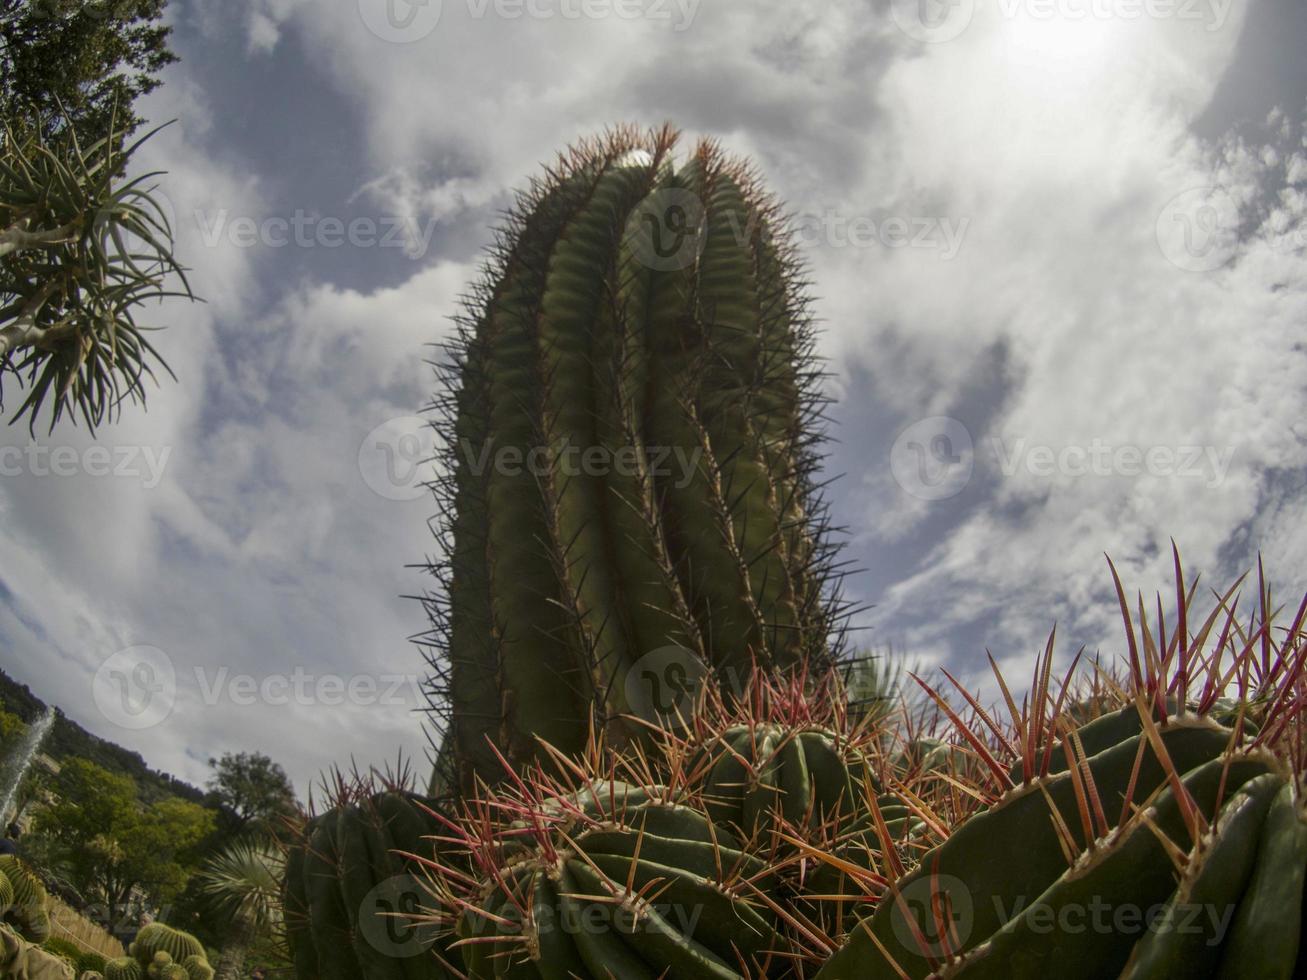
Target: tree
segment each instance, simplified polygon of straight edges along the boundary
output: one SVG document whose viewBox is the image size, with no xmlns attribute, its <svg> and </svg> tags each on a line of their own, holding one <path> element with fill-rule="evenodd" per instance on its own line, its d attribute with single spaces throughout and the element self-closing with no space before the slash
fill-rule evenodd
<svg viewBox="0 0 1307 980">
<path fill-rule="evenodd" d="M 257 941 L 274 935 L 281 925 L 281 883 L 284 876 L 284 859 L 279 847 L 266 838 L 246 838 L 235 842 L 208 860 L 198 877 L 201 891 L 209 900 L 216 912 L 229 923 L 216 968 L 216 980 L 236 980 L 240 977 L 247 957 Z"/>
<path fill-rule="evenodd" d="M 120 145 L 142 122 L 131 107 L 136 99 L 159 86 L 158 72 L 177 60 L 166 44 L 171 29 L 161 23 L 165 0 L 0 0 L 0 118 L 35 121 L 46 138 L 70 123 L 86 146 L 113 132 Z"/>
<path fill-rule="evenodd" d="M 32 428 L 45 399 L 52 398 L 51 429 L 65 411 L 80 415 L 90 428 L 115 415 L 124 399 L 144 400 L 144 380 L 153 376 L 152 361 L 164 365 L 137 321 L 137 311 L 145 302 L 177 295 L 193 298 L 182 268 L 172 256 L 172 226 L 147 182 L 157 173 L 120 181 L 116 175 L 144 140 L 120 150 L 111 135 L 85 146 L 72 128 L 49 139 L 17 130 L 7 122 L 0 136 L 0 386 L 6 372 L 24 376 L 28 393 L 14 419 L 30 414 Z M 171 291 L 168 282 L 176 274 L 183 291 Z"/>
<path fill-rule="evenodd" d="M 21 739 L 26 731 L 26 725 L 19 716 L 5 710 L 2 700 L 0 703 L 0 748 L 6 748 Z"/>
<path fill-rule="evenodd" d="M 143 302 L 173 295 L 166 283 L 174 274 L 181 278 L 182 295 L 194 298 L 172 253 L 172 229 L 147 182 L 153 174 L 127 181 L 127 167 L 135 147 L 126 142 L 142 121 L 133 108 L 135 99 L 159 86 L 158 72 L 176 59 L 166 45 L 170 29 L 160 23 L 166 0 L 0 0 L 0 232 L 0 384 L 7 372 L 23 376 L 27 394 L 13 420 L 29 413 L 33 430 L 39 409 L 50 399 L 52 427 L 67 412 L 92 428 L 116 414 L 124 400 L 141 401 L 155 363 L 166 369 L 135 318 Z"/>
<path fill-rule="evenodd" d="M 215 772 L 208 787 L 233 820 L 235 834 L 257 829 L 275 833 L 277 817 L 295 813 L 296 797 L 290 781 L 284 769 L 264 753 L 226 753 L 219 759 L 210 759 L 209 763 Z"/>
<path fill-rule="evenodd" d="M 168 902 L 184 888 L 196 863 L 196 850 L 213 831 L 216 823 L 214 813 L 196 804 L 171 797 L 145 807 L 139 799 L 134 781 L 82 759 L 71 759 L 64 766 L 59 778 L 59 799 L 36 813 L 35 831 L 48 840 L 50 850 L 75 887 L 87 897 L 104 903 L 107 927 L 111 932 L 121 922 L 137 891 L 145 893 L 156 905 Z"/>
</svg>

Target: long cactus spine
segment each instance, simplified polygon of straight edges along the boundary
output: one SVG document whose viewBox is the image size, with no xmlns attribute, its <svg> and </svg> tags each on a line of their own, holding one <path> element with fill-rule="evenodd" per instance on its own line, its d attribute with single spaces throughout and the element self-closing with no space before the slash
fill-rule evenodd
<svg viewBox="0 0 1307 980">
<path fill-rule="evenodd" d="M 434 709 L 446 715 L 452 782 L 465 788 L 504 774 L 495 749 L 516 764 L 534 757 L 538 737 L 567 752 L 584 746 L 592 721 L 622 730 L 622 716 L 635 711 L 627 684 L 642 656 L 671 646 L 711 668 L 744 676 L 755 662 L 768 666 L 829 663 L 837 654 L 841 615 L 824 509 L 815 481 L 821 407 L 800 269 L 778 234 L 782 221 L 747 167 L 704 142 L 678 163 L 675 131 L 621 131 L 576 147 L 523 196 L 497 243 L 494 262 L 472 297 L 449 363 L 443 409 L 448 479 L 440 486 L 443 562 L 432 566 L 440 586 L 430 600 Z"/>
</svg>

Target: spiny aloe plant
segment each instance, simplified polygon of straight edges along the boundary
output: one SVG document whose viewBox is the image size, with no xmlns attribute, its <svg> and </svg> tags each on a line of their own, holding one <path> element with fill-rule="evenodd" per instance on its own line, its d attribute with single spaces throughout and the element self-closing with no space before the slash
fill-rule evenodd
<svg viewBox="0 0 1307 980">
<path fill-rule="evenodd" d="M 1010 723 L 958 686 L 968 707 L 960 711 L 930 685 L 923 686 L 956 725 L 960 743 L 982 763 L 988 782 L 972 789 L 983 805 L 915 865 L 863 877 L 871 912 L 819 974 L 828 980 L 856 977 L 1227 977 L 1248 976 L 1290 978 L 1307 969 L 1300 946 L 1303 884 L 1307 871 L 1307 828 L 1300 796 L 1303 753 L 1301 718 L 1307 599 L 1282 633 L 1264 581 L 1259 578 L 1255 613 L 1246 627 L 1238 622 L 1233 586 L 1191 633 L 1193 587 L 1186 589 L 1177 554 L 1177 613 L 1170 636 L 1160 610 L 1153 630 L 1140 602 L 1138 631 L 1117 578 L 1128 648 L 1127 668 L 1120 677 L 1099 666 L 1086 691 L 1073 663 L 1058 692 L 1052 691 L 1052 642 L 1037 665 L 1029 698 L 1019 708 L 995 667 Z"/>
<path fill-rule="evenodd" d="M 496 747 L 516 766 L 536 756 L 538 736 L 566 753 L 584 746 L 592 719 L 619 731 L 626 715 L 643 713 L 631 689 L 643 656 L 673 647 L 697 663 L 746 676 L 752 665 L 828 664 L 839 652 L 842 615 L 826 513 L 816 481 L 821 412 L 802 268 L 783 239 L 783 219 L 749 167 L 704 141 L 678 161 L 676 131 L 620 129 L 576 146 L 521 195 L 494 247 L 492 263 L 471 296 L 446 365 L 437 429 L 445 441 L 437 532 L 444 557 L 430 568 L 440 586 L 427 602 L 434 627 L 424 639 L 433 668 L 432 707 L 447 735 L 444 782 L 472 792 L 478 779 L 503 779 Z"/>
</svg>

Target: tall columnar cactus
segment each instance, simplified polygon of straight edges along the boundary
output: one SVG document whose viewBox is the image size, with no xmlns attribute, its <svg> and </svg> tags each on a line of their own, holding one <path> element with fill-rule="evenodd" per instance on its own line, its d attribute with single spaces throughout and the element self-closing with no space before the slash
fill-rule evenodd
<svg viewBox="0 0 1307 980">
<path fill-rule="evenodd" d="M 440 586 L 430 600 L 434 709 L 446 713 L 448 777 L 465 788 L 504 772 L 493 746 L 515 765 L 534 756 L 537 735 L 565 752 L 584 746 L 592 719 L 620 727 L 623 714 L 648 714 L 633 692 L 641 657 L 671 648 L 721 672 L 747 672 L 751 665 L 828 664 L 841 616 L 823 507 L 815 482 L 821 408 L 801 269 L 778 232 L 784 223 L 747 166 L 704 142 L 678 160 L 674 130 L 644 134 L 624 129 L 576 147 L 521 197 L 494 249 L 495 260 L 472 296 L 449 365 L 443 398 L 446 477 L 438 487 L 442 561 L 432 567 Z"/>
</svg>

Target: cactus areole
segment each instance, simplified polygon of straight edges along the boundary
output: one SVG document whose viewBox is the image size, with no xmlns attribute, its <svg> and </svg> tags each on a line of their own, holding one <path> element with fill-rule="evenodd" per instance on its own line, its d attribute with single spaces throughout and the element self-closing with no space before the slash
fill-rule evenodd
<svg viewBox="0 0 1307 980">
<path fill-rule="evenodd" d="M 490 267 L 473 292 L 443 370 L 444 392 L 436 406 L 446 474 L 436 489 L 442 513 L 435 523 L 444 558 L 432 567 L 439 584 L 427 600 L 434 627 L 426 637 L 450 787 L 503 778 L 499 753 L 515 765 L 534 757 L 538 737 L 567 752 L 584 747 L 593 722 L 630 735 L 632 715 L 652 722 L 683 708 L 695 676 L 744 676 L 752 665 L 827 664 L 836 657 L 842 612 L 825 514 L 816 483 L 822 407 L 802 270 L 785 241 L 783 220 L 747 165 L 727 157 L 710 141 L 680 152 L 675 131 L 618 130 L 575 147 L 520 196 L 497 240 Z"/>
</svg>

